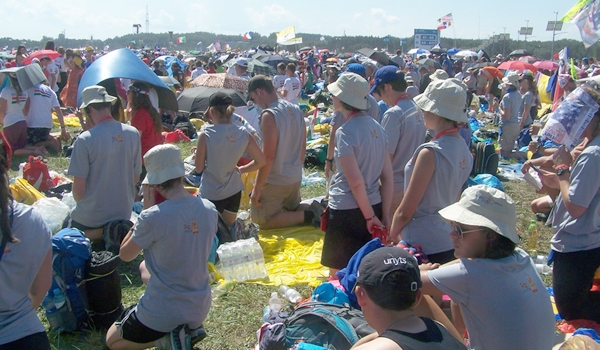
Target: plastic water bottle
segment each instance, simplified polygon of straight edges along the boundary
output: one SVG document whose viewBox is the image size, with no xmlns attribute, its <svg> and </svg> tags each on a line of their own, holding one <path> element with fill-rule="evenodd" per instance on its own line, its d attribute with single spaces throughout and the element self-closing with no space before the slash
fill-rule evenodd
<svg viewBox="0 0 600 350">
<path fill-rule="evenodd" d="M 248 240 L 238 240 L 238 246 L 242 256 L 242 267 L 244 271 L 245 280 L 251 280 L 255 279 L 254 263 L 253 258 L 251 245 Z"/>
<path fill-rule="evenodd" d="M 538 235 L 537 228 L 537 224 L 536 220 L 531 220 L 528 229 L 529 235 L 527 245 L 527 249 L 530 256 L 537 256 Z"/>
<path fill-rule="evenodd" d="M 217 253 L 219 257 L 219 271 L 222 276 L 225 280 L 232 280 L 234 279 L 232 271 L 232 259 L 231 254 L 230 245 L 226 244 L 222 244 L 217 250 Z"/>
<path fill-rule="evenodd" d="M 272 292 L 271 296 L 269 300 L 269 305 L 266 306 L 263 311 L 263 322 L 268 323 L 269 321 L 270 316 L 274 315 L 278 315 L 279 311 L 281 310 L 281 306 L 282 304 L 280 299 L 277 294 L 277 292 Z"/>
<path fill-rule="evenodd" d="M 301 301 L 302 297 L 299 292 L 285 285 L 281 285 L 278 292 L 292 303 L 297 303 Z"/>
<path fill-rule="evenodd" d="M 246 281 L 248 278 L 244 259 L 244 252 L 241 250 L 243 249 L 238 242 L 234 242 L 231 248 L 232 253 L 233 267 L 233 275 L 236 280 L 240 282 Z"/>
<path fill-rule="evenodd" d="M 56 310 L 60 310 L 64 305 L 66 300 L 65 296 L 59 288 L 55 288 L 53 292 L 54 296 L 53 299 L 53 303 Z"/>
<path fill-rule="evenodd" d="M 234 289 L 236 282 L 237 284 L 236 280 L 222 280 L 218 285 L 211 290 L 212 294 L 212 299 L 215 300 L 229 292 Z"/>
<path fill-rule="evenodd" d="M 537 255 L 539 256 L 535 257 L 535 263 L 538 264 L 542 264 L 547 265 L 548 261 L 548 257 L 543 255 Z"/>
<path fill-rule="evenodd" d="M 256 274 L 255 278 L 260 279 L 268 277 L 268 273 L 266 268 L 263 251 L 259 243 L 253 238 L 251 238 L 251 243 L 252 251 L 254 258 L 254 267 Z"/>
<path fill-rule="evenodd" d="M 535 264 L 536 271 L 540 274 L 549 275 L 553 274 L 552 273 L 552 268 L 546 264 Z"/>
<path fill-rule="evenodd" d="M 246 220 L 250 217 L 250 215 L 249 211 L 241 211 L 237 214 L 237 218 L 241 219 L 245 221 Z"/>
</svg>

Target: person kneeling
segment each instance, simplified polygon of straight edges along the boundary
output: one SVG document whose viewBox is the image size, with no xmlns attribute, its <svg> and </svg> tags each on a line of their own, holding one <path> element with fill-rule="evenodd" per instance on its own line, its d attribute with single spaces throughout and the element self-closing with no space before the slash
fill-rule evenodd
<svg viewBox="0 0 600 350">
<path fill-rule="evenodd" d="M 143 158 L 148 172 L 142 184 L 144 188 L 144 199 L 152 205 L 141 212 L 136 226 L 127 234 L 120 247 L 120 258 L 128 262 L 134 260 L 143 248 L 145 261 L 140 264 L 141 275 L 150 274 L 146 290 L 136 304 L 125 311 L 120 321 L 114 323 L 107 332 L 106 343 L 110 349 L 142 349 L 153 347 L 172 349 L 189 349 L 194 340 L 200 340 L 205 334 L 202 324 L 208 313 L 211 305 L 211 293 L 207 263 L 213 239 L 217 230 L 218 215 L 214 205 L 207 200 L 190 195 L 185 189 L 182 181 L 185 171 L 179 148 L 173 145 L 166 144 L 152 147 Z M 167 200 L 155 206 L 152 186 Z"/>
<path fill-rule="evenodd" d="M 369 325 L 374 328 L 377 332 L 362 339 L 353 346 L 352 350 L 384 349 L 445 349 L 450 350 L 467 348 L 458 340 L 441 324 L 425 317 L 421 318 L 416 315 L 414 309 L 422 300 L 420 272 L 416 259 L 402 248 L 394 247 L 383 247 L 372 252 L 363 258 L 359 267 L 355 291 L 358 302 Z"/>
</svg>

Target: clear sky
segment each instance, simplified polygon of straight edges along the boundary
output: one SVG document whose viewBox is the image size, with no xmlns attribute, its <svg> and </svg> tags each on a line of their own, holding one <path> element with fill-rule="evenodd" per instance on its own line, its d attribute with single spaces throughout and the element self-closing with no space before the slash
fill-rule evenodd
<svg viewBox="0 0 600 350">
<path fill-rule="evenodd" d="M 555 19 L 555 11 L 561 18 L 578 0 L 504 0 L 495 2 L 469 0 L 447 1 L 438 0 L 418 1 L 392 0 L 370 1 L 361 0 L 292 2 L 267 0 L 235 1 L 92 0 L 66 1 L 6 0 L 0 7 L 1 28 L 0 36 L 18 39 L 41 39 L 43 35 L 56 38 L 63 30 L 68 38 L 85 38 L 104 39 L 135 32 L 132 24 L 141 23 L 140 31 L 146 31 L 146 4 L 148 8 L 150 32 L 161 33 L 174 30 L 175 34 L 202 31 L 234 35 L 252 31 L 267 35 L 293 25 L 298 32 L 332 35 L 361 35 L 410 37 L 415 29 L 435 29 L 438 18 L 449 13 L 454 15 L 454 27 L 442 31 L 442 37 L 482 39 L 507 31 L 512 39 L 517 39 L 518 28 L 528 25 L 533 28 L 533 34 L 528 40 L 552 40 L 552 33 L 545 30 L 548 21 Z M 577 27 L 570 23 L 565 23 L 561 34 L 557 34 L 556 38 L 580 39 Z"/>
</svg>

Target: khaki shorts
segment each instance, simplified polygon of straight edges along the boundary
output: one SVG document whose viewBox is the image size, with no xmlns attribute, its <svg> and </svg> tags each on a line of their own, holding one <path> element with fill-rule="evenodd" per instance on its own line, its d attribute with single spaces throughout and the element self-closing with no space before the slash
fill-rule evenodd
<svg viewBox="0 0 600 350">
<path fill-rule="evenodd" d="M 500 151 L 510 152 L 514 149 L 516 141 L 518 137 L 520 129 L 520 125 L 518 123 L 514 124 L 510 124 L 502 127 L 502 134 L 499 139 L 499 143 L 498 143 Z"/>
<path fill-rule="evenodd" d="M 262 190 L 260 199 L 261 207 L 256 207 L 251 205 L 251 216 L 253 222 L 259 225 L 264 225 L 272 217 L 276 214 L 284 210 L 293 211 L 297 208 L 301 200 L 300 192 L 301 182 L 299 182 L 289 185 L 281 185 L 265 184 Z"/>
</svg>

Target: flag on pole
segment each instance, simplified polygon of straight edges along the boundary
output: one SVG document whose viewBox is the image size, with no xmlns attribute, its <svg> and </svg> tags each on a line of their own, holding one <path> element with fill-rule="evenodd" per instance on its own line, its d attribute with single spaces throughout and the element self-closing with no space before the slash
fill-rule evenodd
<svg viewBox="0 0 600 350">
<path fill-rule="evenodd" d="M 563 22 L 567 22 L 571 20 L 578 12 L 582 10 L 582 8 L 588 4 L 591 0 L 578 0 L 577 4 L 574 5 L 560 20 Z"/>
<path fill-rule="evenodd" d="M 567 13 L 569 14 L 574 13 L 568 20 L 570 22 L 575 24 L 579 29 L 582 41 L 587 49 L 588 48 L 598 41 L 600 40 L 600 0 L 587 0 L 588 2 L 581 7 L 578 11 L 572 11 L 581 4 L 579 3 Z M 568 15 L 565 15 L 564 19 Z"/>
<path fill-rule="evenodd" d="M 207 49 L 208 52 L 213 52 L 213 53 L 217 51 L 215 48 L 215 45 L 213 44 L 209 44 L 211 45 L 208 45 L 206 49 Z"/>
<path fill-rule="evenodd" d="M 243 35 L 242 36 L 244 40 L 252 40 L 252 38 L 254 34 L 251 32 L 247 32 Z"/>
<path fill-rule="evenodd" d="M 177 45 L 178 44 L 185 43 L 186 41 L 186 37 L 184 36 L 180 37 L 179 36 L 176 40 Z"/>
<path fill-rule="evenodd" d="M 446 14 L 448 15 L 443 16 L 437 20 L 437 28 L 438 30 L 442 30 L 447 28 L 451 26 L 453 21 L 452 13 Z"/>
<path fill-rule="evenodd" d="M 295 38 L 295 26 L 291 26 L 281 31 L 276 34 L 277 38 L 277 43 L 284 43 L 289 41 Z"/>
<path fill-rule="evenodd" d="M 553 106 L 552 110 L 555 111 L 558 107 L 560 103 L 562 95 L 564 94 L 564 88 L 563 90 L 564 83 L 569 75 L 568 65 L 569 59 L 569 49 L 570 48 L 566 47 L 559 52 L 559 66 L 555 74 L 556 75 L 555 80 L 556 84 L 554 92 L 553 102 Z"/>
<path fill-rule="evenodd" d="M 214 47 L 216 51 L 221 51 L 222 49 L 220 40 L 216 40 L 214 43 Z"/>
</svg>

